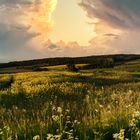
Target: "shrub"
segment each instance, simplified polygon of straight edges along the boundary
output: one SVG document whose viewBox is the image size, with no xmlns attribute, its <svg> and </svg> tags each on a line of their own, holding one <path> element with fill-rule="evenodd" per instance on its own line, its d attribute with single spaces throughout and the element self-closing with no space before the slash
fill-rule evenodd
<svg viewBox="0 0 140 140">
<path fill-rule="evenodd" d="M 67 65 L 67 69 L 70 71 L 77 72 L 78 70 L 78 68 L 74 65 L 76 64 L 70 63 L 68 64 Z"/>
<path fill-rule="evenodd" d="M 32 70 L 35 71 L 48 71 L 48 69 L 46 68 L 42 68 L 35 66 L 37 67 L 33 67 Z"/>
</svg>

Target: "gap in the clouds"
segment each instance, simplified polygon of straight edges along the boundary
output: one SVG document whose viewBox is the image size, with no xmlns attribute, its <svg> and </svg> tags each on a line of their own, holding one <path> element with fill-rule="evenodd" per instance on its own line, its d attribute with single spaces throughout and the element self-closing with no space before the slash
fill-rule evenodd
<svg viewBox="0 0 140 140">
<path fill-rule="evenodd" d="M 67 42 L 75 41 L 79 43 L 80 45 L 84 46 L 88 45 L 89 41 L 95 34 L 93 30 L 93 25 L 88 24 L 88 21 L 89 23 L 91 19 L 87 18 L 86 15 L 82 9 L 78 5 L 78 1 L 76 0 L 71 0 L 66 2 L 65 0 L 59 0 L 57 4 L 56 8 L 53 14 L 54 26 L 52 33 L 50 35 L 51 41 L 52 39 L 55 43 L 56 42 L 60 40 L 64 40 L 62 41 Z"/>
</svg>

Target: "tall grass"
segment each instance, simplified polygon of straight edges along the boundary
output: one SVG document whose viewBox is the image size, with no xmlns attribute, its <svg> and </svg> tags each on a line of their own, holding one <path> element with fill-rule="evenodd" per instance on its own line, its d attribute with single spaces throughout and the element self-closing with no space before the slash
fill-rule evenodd
<svg viewBox="0 0 140 140">
<path fill-rule="evenodd" d="M 121 140 L 127 138 L 133 140 L 140 139 L 140 102 L 140 79 L 135 77 L 128 72 L 109 69 L 107 70 L 93 70 L 78 72 L 77 73 L 62 71 L 38 72 L 28 73 L 24 73 L 9 75 L 3 75 L 0 79 L 7 79 L 2 81 L 10 81 L 10 85 L 0 89 L 0 139 L 5 140 L 10 139 L 14 140 L 51 139 L 56 139 L 95 140 L 113 140 L 111 139 Z"/>
</svg>

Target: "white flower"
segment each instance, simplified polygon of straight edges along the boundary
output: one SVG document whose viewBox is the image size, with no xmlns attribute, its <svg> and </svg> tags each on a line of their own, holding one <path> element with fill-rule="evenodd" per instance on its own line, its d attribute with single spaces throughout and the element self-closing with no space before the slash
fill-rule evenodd
<svg viewBox="0 0 140 140">
<path fill-rule="evenodd" d="M 103 105 L 100 104 L 99 107 L 102 108 L 103 108 Z"/>
<path fill-rule="evenodd" d="M 113 134 L 113 138 L 117 140 L 124 140 L 124 134 L 125 130 L 123 129 L 121 129 L 119 133 Z"/>
<path fill-rule="evenodd" d="M 79 138 L 77 137 L 75 137 L 75 140 L 79 140 Z"/>
<path fill-rule="evenodd" d="M 70 120 L 71 117 L 70 116 L 66 116 L 67 120 Z"/>
<path fill-rule="evenodd" d="M 62 138 L 61 137 L 61 135 L 56 135 L 54 136 L 55 140 Z"/>
<path fill-rule="evenodd" d="M 53 105 L 52 110 L 55 111 L 56 109 L 55 105 L 54 107 Z"/>
<path fill-rule="evenodd" d="M 38 135 L 37 135 L 33 137 L 33 140 L 40 140 L 40 136 Z"/>
<path fill-rule="evenodd" d="M 136 134 L 139 136 L 140 136 L 140 131 L 138 130 Z"/>
<path fill-rule="evenodd" d="M 117 133 L 113 134 L 113 138 L 117 139 L 119 135 L 120 134 Z"/>
<path fill-rule="evenodd" d="M 137 112 L 134 112 L 133 117 L 140 117 L 140 112 L 139 111 L 135 111 Z"/>
<path fill-rule="evenodd" d="M 62 108 L 61 107 L 57 107 L 57 111 L 58 113 L 62 113 Z"/>
<path fill-rule="evenodd" d="M 55 136 L 51 134 L 47 134 L 47 140 L 55 140 L 54 137 Z"/>
<path fill-rule="evenodd" d="M 69 113 L 71 111 L 68 109 L 66 109 L 66 112 Z"/>
<path fill-rule="evenodd" d="M 53 121 L 58 121 L 59 120 L 59 116 L 57 115 L 53 115 L 52 117 Z"/>
</svg>

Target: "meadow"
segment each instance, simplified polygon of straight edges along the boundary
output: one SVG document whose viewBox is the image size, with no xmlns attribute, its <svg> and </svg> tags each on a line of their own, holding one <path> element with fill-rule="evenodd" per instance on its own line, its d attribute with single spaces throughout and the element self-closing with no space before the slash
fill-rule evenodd
<svg viewBox="0 0 140 140">
<path fill-rule="evenodd" d="M 114 68 L 103 69 L 81 70 L 77 72 L 73 72 L 65 70 L 65 65 L 59 66 L 47 67 L 49 71 L 41 72 L 28 72 L 8 74 L 0 74 L 0 140 L 72 140 L 140 140 L 140 60 L 133 61 L 117 66 Z"/>
</svg>

